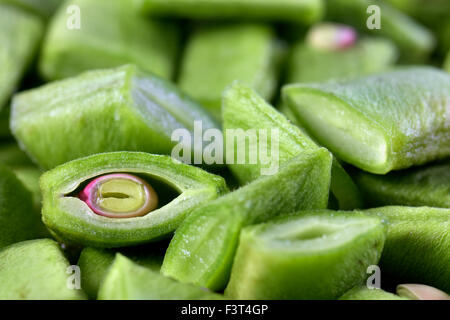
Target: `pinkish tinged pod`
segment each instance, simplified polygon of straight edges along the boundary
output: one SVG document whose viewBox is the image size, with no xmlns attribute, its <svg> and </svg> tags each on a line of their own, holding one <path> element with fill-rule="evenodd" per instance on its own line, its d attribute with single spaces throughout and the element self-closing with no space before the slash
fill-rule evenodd
<svg viewBox="0 0 450 320">
<path fill-rule="evenodd" d="M 154 189 L 143 179 L 130 174 L 118 173 L 114 174 L 110 174 L 98 177 L 91 181 L 79 194 L 79 198 L 86 203 L 93 212 L 100 215 L 112 218 L 127 218 L 143 216 L 156 209 L 158 205 L 158 197 Z"/>
<path fill-rule="evenodd" d="M 309 44 L 317 49 L 321 49 L 329 51 L 333 51 L 342 50 L 349 48 L 356 44 L 358 36 L 356 31 L 351 27 L 345 25 L 339 24 L 327 23 L 323 23 L 311 28 L 307 36 L 307 41 Z"/>
</svg>

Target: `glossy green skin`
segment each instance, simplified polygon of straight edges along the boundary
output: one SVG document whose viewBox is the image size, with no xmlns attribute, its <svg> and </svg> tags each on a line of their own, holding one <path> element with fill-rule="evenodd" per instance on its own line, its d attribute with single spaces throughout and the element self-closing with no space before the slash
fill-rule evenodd
<svg viewBox="0 0 450 320">
<path fill-rule="evenodd" d="M 412 283 L 424 283 L 450 293 L 450 209 L 425 207 L 411 207 L 389 206 L 366 210 L 367 213 L 380 216 L 388 221 L 388 232 L 385 246 L 380 263 L 380 269 L 401 282 Z"/>
<path fill-rule="evenodd" d="M 86 298 L 84 294 L 81 290 L 67 288 L 67 284 L 70 274 L 66 273 L 69 263 L 63 255 L 57 242 L 49 239 L 34 240 L 26 241 L 14 244 L 0 251 L 0 295 L 0 299 L 15 300 L 77 300 Z"/>
<path fill-rule="evenodd" d="M 387 292 L 381 289 L 370 289 L 365 286 L 358 286 L 346 292 L 346 293 L 338 299 L 340 300 L 411 300 L 409 299 L 400 297 L 400 296 Z"/>
<path fill-rule="evenodd" d="M 132 6 L 128 0 L 100 0 L 96 1 L 86 0 L 72 0 L 64 3 L 51 21 L 45 40 L 39 65 L 40 73 L 48 80 L 54 80 L 74 76 L 84 71 L 95 69 L 117 67 L 124 64 L 131 63 L 135 64 L 144 70 L 148 71 L 167 79 L 172 78 L 178 46 L 179 35 L 176 24 L 153 21 L 142 17 L 133 10 Z M 74 15 L 67 14 L 67 8 L 72 5 L 80 7 L 81 25 L 79 30 L 67 29 L 68 19 Z"/>
<path fill-rule="evenodd" d="M 118 68 L 87 72 L 77 77 L 48 84 L 36 89 L 26 91 L 15 96 L 12 107 L 11 128 L 20 144 L 31 158 L 42 167 L 47 169 L 74 159 L 93 154 L 112 151 L 142 151 L 158 154 L 170 154 L 173 148 L 178 142 L 171 140 L 172 132 L 177 129 L 184 128 L 192 132 L 195 120 L 202 121 L 203 129 L 219 127 L 199 105 L 177 89 L 174 85 L 158 77 L 139 71 L 136 66 L 128 65 Z"/>
<path fill-rule="evenodd" d="M 287 213 L 305 209 L 321 209 L 327 207 L 331 162 L 331 154 L 325 149 L 318 149 L 293 159 L 282 166 L 276 175 L 264 176 L 194 211 L 177 230 L 168 248 L 161 272 L 182 282 L 187 282 L 215 290 L 224 289 L 227 283 L 241 228 L 245 226 L 264 221 L 283 213 Z"/>
<path fill-rule="evenodd" d="M 141 266 L 133 262 L 121 254 L 117 254 L 100 288 L 98 296 L 99 300 L 218 300 L 225 299 L 221 295 L 213 293 L 192 285 L 180 283 L 172 279 L 164 277 L 160 273 Z"/>
<path fill-rule="evenodd" d="M 290 55 L 288 66 L 288 74 L 287 83 L 308 82 L 320 82 L 334 79 L 349 78 L 369 74 L 386 70 L 395 63 L 398 55 L 396 47 L 388 40 L 381 38 L 363 38 L 350 48 L 338 51 L 329 51 L 312 47 L 311 45 L 305 44 L 303 39 L 295 44 Z"/>
<path fill-rule="evenodd" d="M 10 4 L 34 14 L 46 19 L 50 17 L 56 10 L 59 5 L 64 1 L 60 0 L 0 0 L 0 3 Z"/>
<path fill-rule="evenodd" d="M 283 97 L 284 101 L 298 117 L 302 124 L 312 136 L 311 128 L 300 117 L 299 113 L 302 108 L 302 94 L 309 94 L 331 101 L 338 101 L 344 104 L 348 111 L 363 118 L 375 129 L 383 134 L 383 138 L 387 146 L 385 162 L 378 164 L 373 164 L 360 159 L 356 159 L 353 154 L 343 152 L 338 148 L 333 148 L 324 140 L 318 139 L 319 143 L 330 148 L 337 157 L 366 171 L 379 174 L 384 174 L 392 170 L 405 168 L 445 157 L 450 155 L 450 127 L 446 118 L 450 102 L 450 75 L 432 67 L 412 67 L 350 80 L 344 80 L 334 83 L 324 83 L 288 85 L 283 88 Z"/>
<path fill-rule="evenodd" d="M 327 19 L 351 25 L 365 33 L 369 32 L 374 35 L 391 39 L 399 48 L 402 56 L 401 57 L 404 62 L 420 62 L 426 59 L 434 48 L 436 41 L 433 34 L 427 29 L 405 14 L 388 4 L 373 0 L 327 0 Z M 370 15 L 367 10 L 370 5 L 376 5 L 380 7 L 380 12 L 381 28 L 371 30 L 367 28 L 367 20 Z"/>
<path fill-rule="evenodd" d="M 43 24 L 39 18 L 13 7 L 0 3 L 0 102 L 0 111 L 4 107 L 12 94 L 18 85 L 20 80 L 31 61 L 37 49 L 42 37 L 44 29 Z"/>
<path fill-rule="evenodd" d="M 317 21 L 322 17 L 324 8 L 323 1 L 319 0 L 210 0 L 206 1 L 198 0 L 138 0 L 136 5 L 138 9 L 150 15 L 161 16 L 169 16 L 184 17 L 198 19 L 215 19 L 220 20 L 227 19 L 254 20 L 252 19 L 282 21 L 306 24 L 311 24 Z"/>
<path fill-rule="evenodd" d="M 301 155 L 306 152 L 318 150 L 320 147 L 314 142 L 298 127 L 290 123 L 288 119 L 278 112 L 261 97 L 248 87 L 239 83 L 234 83 L 224 92 L 223 105 L 223 126 L 224 130 L 229 129 L 255 130 L 264 129 L 279 129 L 279 135 L 278 151 L 279 155 L 279 164 L 281 165 L 293 158 Z M 334 158 L 331 170 L 331 190 L 338 200 L 340 209 L 354 209 L 362 206 L 361 198 L 357 189 L 350 177 Z M 242 186 L 260 177 L 262 168 L 269 166 L 259 164 L 227 164 Z M 271 151 L 271 141 L 269 138 L 267 149 Z"/>
<path fill-rule="evenodd" d="M 450 208 L 450 162 L 445 163 L 434 164 L 424 167 L 411 168 L 411 169 L 393 172 L 386 175 L 375 175 L 360 171 L 354 174 L 354 178 L 365 197 L 367 203 L 372 207 L 390 205 L 424 206 Z"/>
<path fill-rule="evenodd" d="M 39 215 L 34 212 L 32 197 L 30 193 L 19 180 L 11 170 L 0 164 L 0 248 L 4 247 L 17 242 L 36 238 L 41 235 L 40 230 L 41 224 Z"/>
<path fill-rule="evenodd" d="M 366 271 L 368 266 L 377 264 L 381 255 L 385 238 L 385 228 L 380 219 L 374 219 L 355 212 L 349 213 L 341 213 L 330 211 L 323 212 L 304 212 L 296 216 L 286 217 L 262 224 L 248 227 L 242 230 L 231 274 L 230 281 L 225 291 L 225 295 L 237 299 L 273 299 L 277 300 L 306 299 L 337 299 L 348 290 L 356 285 L 363 283 L 367 276 Z M 336 227 L 337 231 L 332 234 L 319 233 L 305 239 L 289 230 L 289 226 L 293 223 L 307 225 L 312 221 L 320 226 L 320 223 Z M 341 226 L 342 221 L 346 223 L 358 221 L 359 227 L 354 226 L 349 230 Z M 338 244 L 331 248 L 321 247 L 317 244 L 324 241 Z M 361 224 L 366 224 L 365 229 L 361 229 Z M 351 231 L 351 237 L 346 236 Z"/>
<path fill-rule="evenodd" d="M 235 80 L 239 80 L 253 88 L 263 96 L 266 100 L 270 100 L 274 95 L 277 83 L 280 49 L 275 42 L 275 36 L 271 27 L 266 25 L 246 23 L 238 24 L 207 24 L 199 27 L 190 35 L 182 61 L 179 82 L 180 87 L 193 97 L 197 99 L 219 119 L 221 115 L 222 92 Z"/>
<path fill-rule="evenodd" d="M 81 270 L 81 286 L 90 299 L 96 299 L 98 291 L 103 280 L 108 271 L 109 267 L 113 264 L 117 250 L 103 249 L 99 249 L 87 247 L 81 253 L 77 264 Z M 155 250 L 154 246 L 151 246 L 152 251 L 146 248 L 137 247 L 138 250 L 131 248 L 121 250 L 121 253 L 140 265 L 151 269 L 158 272 L 159 271 L 163 260 L 164 252 L 159 247 Z"/>
<path fill-rule="evenodd" d="M 171 234 L 181 223 L 191 211 L 203 203 L 213 200 L 226 191 L 226 186 L 223 178 L 206 172 L 198 168 L 183 164 L 167 156 L 149 154 L 134 152 L 116 152 L 96 155 L 72 161 L 45 173 L 41 178 L 41 187 L 43 198 L 43 221 L 56 237 L 65 242 L 97 247 L 121 247 L 145 243 L 158 240 Z M 171 186 L 179 192 L 178 196 L 167 204 L 142 217 L 128 218 L 110 218 L 94 214 L 86 204 L 77 197 L 70 195 L 84 182 L 101 175 L 114 172 L 122 172 L 146 175 L 162 182 L 166 185 Z M 157 194 L 161 190 L 155 190 Z"/>
</svg>

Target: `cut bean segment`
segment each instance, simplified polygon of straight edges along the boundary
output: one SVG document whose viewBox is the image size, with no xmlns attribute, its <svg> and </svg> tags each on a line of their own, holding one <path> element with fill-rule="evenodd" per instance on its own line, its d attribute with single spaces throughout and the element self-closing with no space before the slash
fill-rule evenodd
<svg viewBox="0 0 450 320">
<path fill-rule="evenodd" d="M 42 224 L 40 220 L 40 214 L 34 211 L 31 193 L 25 187 L 12 171 L 0 163 L 0 249 L 11 244 L 21 241 L 39 238 L 42 234 Z"/>
<path fill-rule="evenodd" d="M 78 300 L 86 298 L 82 290 L 68 287 L 68 275 L 67 271 L 70 265 L 60 248 L 58 243 L 50 239 L 40 239 L 21 242 L 12 245 L 3 249 L 0 253 L 0 293 L 0 299 L 11 300 Z"/>
<path fill-rule="evenodd" d="M 252 23 L 206 24 L 197 26 L 188 39 L 181 67 L 179 81 L 180 87 L 210 110 L 217 119 L 221 118 L 222 93 L 233 81 L 238 80 L 253 88 L 267 100 L 273 99 L 277 85 L 277 78 L 279 74 L 281 49 L 276 40 L 274 29 L 267 25 Z"/>
<path fill-rule="evenodd" d="M 288 85 L 283 88 L 283 100 L 297 116 L 302 125 L 314 139 L 331 150 L 337 157 L 366 171 L 379 174 L 384 174 L 392 170 L 401 169 L 450 156 L 450 126 L 447 120 L 450 106 L 450 75 L 440 70 L 430 67 L 412 67 L 356 79 L 327 83 L 303 84 Z"/>
<path fill-rule="evenodd" d="M 392 66 L 396 61 L 398 57 L 398 51 L 394 44 L 388 39 L 371 37 L 363 37 L 351 46 L 340 50 L 325 50 L 318 48 L 314 45 L 300 41 L 296 42 L 293 47 L 288 60 L 287 83 L 297 83 L 318 82 L 348 78 L 352 78 L 384 71 Z"/>
<path fill-rule="evenodd" d="M 49 25 L 39 62 L 39 69 L 44 78 L 48 80 L 55 80 L 75 76 L 87 70 L 118 67 L 125 64 L 132 63 L 147 71 L 166 79 L 171 79 L 173 75 L 176 55 L 178 50 L 179 32 L 177 24 L 156 20 L 151 20 L 143 17 L 133 10 L 132 4 L 127 0 L 95 0 L 71 0 L 63 2 Z M 75 18 L 78 11 L 79 19 Z"/>
<path fill-rule="evenodd" d="M 391 39 L 400 49 L 402 57 L 403 62 L 421 62 L 427 59 L 432 50 L 434 49 L 436 42 L 434 35 L 426 28 L 407 15 L 393 7 L 387 3 L 374 0 L 327 0 L 327 18 L 333 21 L 349 24 L 361 31 L 365 33 L 369 32 L 375 36 Z M 378 17 L 380 22 L 376 24 Z"/>
<path fill-rule="evenodd" d="M 141 266 L 148 268 L 159 273 L 166 247 L 166 242 L 162 242 L 162 244 L 149 245 L 125 248 L 121 249 L 101 249 L 88 247 L 83 249 L 78 260 L 77 264 L 80 268 L 81 272 L 81 284 L 84 290 L 90 299 L 96 299 L 101 284 L 114 260 L 116 253 L 119 252 Z"/>
<path fill-rule="evenodd" d="M 222 295 L 216 294 L 202 288 L 187 284 L 183 284 L 169 278 L 165 277 L 159 273 L 141 266 L 135 263 L 121 254 L 117 254 L 100 287 L 98 297 L 99 300 L 220 300 L 225 298 Z"/>
<path fill-rule="evenodd" d="M 380 219 L 373 217 L 368 217 L 356 212 L 348 213 L 328 211 L 323 212 L 306 212 L 296 216 L 282 218 L 262 224 L 245 228 L 241 233 L 239 244 L 231 273 L 230 281 L 224 295 L 237 299 L 337 299 L 348 290 L 366 279 L 367 268 L 378 263 L 383 248 L 385 237 L 385 228 Z"/>
<path fill-rule="evenodd" d="M 385 175 L 376 175 L 361 171 L 356 172 L 353 176 L 365 199 L 367 204 L 372 207 L 392 205 L 424 206 L 450 208 L 450 162 L 443 163 L 434 163 L 428 166 L 411 168 L 407 170 L 395 171 Z"/>
<path fill-rule="evenodd" d="M 243 186 L 256 179 L 269 169 L 278 165 L 282 165 L 293 158 L 321 148 L 301 129 L 289 122 L 287 118 L 278 112 L 253 90 L 239 82 L 235 82 L 224 92 L 222 112 L 223 112 L 223 130 L 235 130 L 242 133 L 236 140 L 236 144 L 230 144 L 231 148 L 226 150 L 227 155 L 238 153 L 241 142 L 248 143 L 245 150 L 249 152 L 248 159 L 251 151 L 256 152 L 259 148 L 259 156 L 254 163 L 241 163 L 233 162 L 228 166 Z M 362 206 L 362 198 L 352 180 L 335 158 L 331 170 L 331 192 L 337 200 L 339 209 L 345 210 L 358 208 Z M 267 146 L 265 150 L 260 146 Z M 238 142 L 241 137 L 245 138 Z"/>
<path fill-rule="evenodd" d="M 41 179 L 41 187 L 43 194 L 43 221 L 58 239 L 65 243 L 97 247 L 123 247 L 155 241 L 170 235 L 195 208 L 216 198 L 227 191 L 223 178 L 206 172 L 198 168 L 180 163 L 168 156 L 156 155 L 134 152 L 117 152 L 96 155 L 66 163 L 44 174 Z M 157 208 L 156 194 L 152 194 L 149 184 L 154 187 L 154 193 L 158 193 L 159 203 Z M 145 177 L 146 181 L 135 176 Z"/>
<path fill-rule="evenodd" d="M 0 50 L 0 111 L 3 109 L 10 97 L 17 88 L 20 80 L 33 59 L 33 56 L 38 48 L 44 31 L 44 24 L 38 17 L 11 6 L 4 4 L 0 4 L 0 41 L 1 45 Z M 4 130 L 4 126 L 1 127 L 0 132 Z"/>
<path fill-rule="evenodd" d="M 236 250 L 241 229 L 245 226 L 265 221 L 278 215 L 305 209 L 324 209 L 327 205 L 332 157 L 327 150 L 321 148 L 315 151 L 307 152 L 285 163 L 277 174 L 264 176 L 230 193 L 195 210 L 178 229 L 168 248 L 161 271 L 166 275 L 183 282 L 191 283 L 214 290 L 222 290 L 226 286 Z"/>
<path fill-rule="evenodd" d="M 172 139 L 172 135 L 177 129 L 186 131 L 193 136 L 194 122 L 200 120 L 203 130 L 220 127 L 201 106 L 188 97 L 172 84 L 156 76 L 140 71 L 136 66 L 128 65 L 113 69 L 90 71 L 76 77 L 47 84 L 42 87 L 23 92 L 15 96 L 12 105 L 11 130 L 26 152 L 43 168 L 48 169 L 69 161 L 93 154 L 116 151 L 141 151 L 159 154 L 170 154 L 178 142 Z M 190 145 L 185 146 L 196 155 L 202 155 L 202 146 Z"/>
<path fill-rule="evenodd" d="M 366 213 L 380 217 L 386 220 L 388 224 L 388 229 L 386 243 L 380 263 L 381 270 L 398 281 L 410 283 L 425 283 L 450 293 L 450 209 L 426 207 L 412 207 L 388 206 L 366 210 Z"/>
</svg>

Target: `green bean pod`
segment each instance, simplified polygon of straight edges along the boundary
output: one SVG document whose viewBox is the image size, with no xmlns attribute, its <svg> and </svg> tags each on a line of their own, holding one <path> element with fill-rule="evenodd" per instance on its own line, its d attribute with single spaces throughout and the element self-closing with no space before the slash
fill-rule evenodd
<svg viewBox="0 0 450 320">
<path fill-rule="evenodd" d="M 258 178 L 274 165 L 282 165 L 291 159 L 308 151 L 316 151 L 321 148 L 301 129 L 289 122 L 283 115 L 278 112 L 253 90 L 246 86 L 236 82 L 225 91 L 223 101 L 223 123 L 224 133 L 231 129 L 238 130 L 237 143 L 229 144 L 231 150 L 228 150 L 228 142 L 226 153 L 236 155 L 243 138 L 248 139 L 247 153 L 251 151 L 255 153 L 262 144 L 266 144 L 268 151 L 275 152 L 277 157 L 268 158 L 273 161 L 264 161 L 261 154 L 265 151 L 260 151 L 259 158 L 252 162 L 249 154 L 246 163 L 238 163 L 237 159 L 231 163 L 227 161 L 229 167 L 241 184 L 244 185 Z M 331 170 L 331 187 L 332 196 L 337 199 L 337 207 L 344 210 L 362 207 L 362 198 L 357 188 L 350 177 L 335 158 Z M 278 131 L 277 140 L 274 135 L 273 129 Z"/>
<path fill-rule="evenodd" d="M 425 207 L 412 207 L 388 206 L 366 210 L 367 214 L 380 216 L 388 222 L 388 228 L 385 246 L 380 263 L 381 271 L 400 281 L 412 283 L 425 283 L 450 293 L 450 209 Z"/>
<path fill-rule="evenodd" d="M 445 22 L 450 16 L 450 3 L 446 0 L 435 0 L 431 1 L 425 0 L 384 0 L 398 9 L 404 12 L 415 19 L 416 19 L 425 25 L 431 26 L 434 30 L 436 26 L 442 25 L 442 22 Z"/>
<path fill-rule="evenodd" d="M 433 34 L 426 28 L 404 13 L 387 3 L 373 0 L 327 0 L 327 17 L 329 20 L 349 24 L 360 30 L 362 32 L 369 33 L 373 35 L 390 39 L 397 45 L 400 50 L 402 60 L 407 63 L 416 62 L 421 62 L 426 60 L 436 45 L 436 40 Z"/>
<path fill-rule="evenodd" d="M 323 14 L 324 5 L 322 0 L 225 0 L 210 0 L 206 1 L 198 0 L 136 0 L 136 7 L 141 11 L 149 15 L 156 16 L 170 16 L 200 19 L 224 20 L 226 19 L 237 20 L 251 19 L 283 21 L 306 24 L 310 24 L 320 20 Z"/>
<path fill-rule="evenodd" d="M 134 152 L 116 152 L 96 155 L 66 163 L 44 174 L 41 179 L 41 188 L 43 196 L 43 221 L 56 237 L 64 242 L 97 247 L 120 247 L 134 245 L 158 240 L 171 234 L 189 214 L 194 209 L 204 203 L 213 200 L 226 191 L 226 186 L 223 178 L 206 172 L 198 168 L 183 164 L 167 156 L 149 154 Z"/>
<path fill-rule="evenodd" d="M 450 103 L 450 75 L 431 67 L 413 67 L 360 78 L 329 83 L 300 84 L 284 86 L 283 91 L 284 101 L 297 116 L 302 125 L 314 139 L 331 150 L 338 158 L 371 173 L 384 174 L 392 170 L 405 168 L 445 157 L 450 155 L 450 125 L 447 119 Z"/>
<path fill-rule="evenodd" d="M 99 293 L 99 300 L 218 300 L 225 299 L 221 295 L 209 292 L 201 288 L 186 284 L 179 283 L 173 279 L 167 278 L 157 272 L 134 263 L 123 255 L 117 254 L 101 285 Z"/>
<path fill-rule="evenodd" d="M 93 69 L 110 68 L 130 63 L 135 64 L 143 70 L 153 73 L 166 79 L 171 79 L 173 75 L 176 55 L 178 50 L 179 33 L 176 24 L 150 20 L 142 17 L 134 11 L 128 0 L 99 0 L 95 1 L 85 0 L 71 0 L 64 2 L 50 22 L 48 31 L 45 38 L 39 63 L 40 73 L 48 80 L 55 80 L 75 76 L 82 72 Z"/>
<path fill-rule="evenodd" d="M 383 38 L 363 38 L 348 48 L 337 50 L 325 50 L 316 48 L 310 44 L 300 41 L 295 44 L 290 54 L 287 81 L 288 83 L 309 82 L 319 82 L 344 78 L 349 78 L 384 71 L 394 64 L 397 58 L 397 50 L 391 41 Z"/>
<path fill-rule="evenodd" d="M 187 42 L 185 53 L 182 60 L 179 82 L 180 88 L 197 99 L 215 115 L 218 120 L 221 116 L 222 91 L 234 81 L 239 80 L 253 88 L 268 101 L 273 97 L 277 84 L 277 78 L 280 68 L 279 64 L 281 50 L 275 39 L 274 32 L 270 26 L 252 23 L 234 23 L 230 24 L 207 24 L 198 26 L 190 36 Z"/>
<path fill-rule="evenodd" d="M 332 157 L 326 149 L 321 149 L 307 152 L 285 163 L 276 174 L 264 176 L 230 193 L 195 210 L 177 230 L 169 246 L 161 269 L 162 273 L 183 282 L 191 283 L 214 290 L 224 289 L 228 281 L 233 259 L 242 227 L 264 221 L 281 214 L 297 211 L 303 209 L 324 209 L 327 205 Z"/>
<path fill-rule="evenodd" d="M 82 250 L 77 264 L 80 268 L 81 272 L 81 286 L 86 293 L 90 299 L 96 299 L 100 285 L 104 278 L 109 268 L 112 264 L 114 260 L 115 253 L 109 250 L 87 247 Z"/>
<path fill-rule="evenodd" d="M 74 159 L 93 154 L 111 151 L 142 151 L 158 154 L 170 154 L 177 142 L 172 140 L 172 133 L 178 129 L 185 129 L 192 133 L 196 119 L 201 122 L 204 129 L 218 127 L 206 111 L 169 82 L 150 74 L 139 71 L 136 66 L 128 65 L 118 68 L 87 72 L 77 77 L 48 84 L 16 95 L 12 105 L 11 128 L 20 145 L 35 162 L 47 169 Z M 188 145 L 194 153 L 201 153 L 203 149 Z"/>
<path fill-rule="evenodd" d="M 0 299 L 11 300 L 75 300 L 86 299 L 83 291 L 75 287 L 72 289 L 68 287 L 70 272 L 68 274 L 69 263 L 66 259 L 61 251 L 58 243 L 49 239 L 39 239 L 20 242 L 7 247 L 0 251 L 0 295 Z"/>
<path fill-rule="evenodd" d="M 361 171 L 355 172 L 354 177 L 356 182 L 363 194 L 367 204 L 373 207 L 391 205 L 424 206 L 450 208 L 450 162 L 444 162 L 427 166 L 392 172 L 386 175 L 377 175 L 371 174 Z"/>
<path fill-rule="evenodd" d="M 90 299 L 96 299 L 101 284 L 114 260 L 117 250 L 118 249 L 102 249 L 87 247 L 82 250 L 77 263 L 81 271 L 81 287 Z M 121 249 L 120 253 L 127 257 L 136 263 L 159 273 L 164 256 L 165 246 L 145 246 L 141 246 Z"/>
<path fill-rule="evenodd" d="M 385 228 L 380 219 L 354 212 L 350 214 L 331 211 L 327 212 L 304 212 L 299 215 L 280 218 L 273 221 L 245 228 L 240 235 L 239 245 L 234 262 L 229 283 L 224 295 L 237 299 L 337 299 L 349 289 L 363 282 L 367 276 L 367 268 L 378 263 L 385 239 Z"/>
<path fill-rule="evenodd" d="M 17 88 L 19 82 L 30 63 L 36 50 L 37 50 L 43 34 L 44 28 L 42 21 L 38 18 L 17 8 L 4 4 L 0 4 L 0 43 L 2 44 L 0 48 L 0 111 L 3 109 L 10 97 Z"/>
<path fill-rule="evenodd" d="M 0 165 L 0 248 L 4 247 L 17 242 L 37 238 L 41 235 L 41 230 L 42 224 L 40 220 L 40 215 L 33 210 L 33 206 L 32 197 L 30 193 L 12 171 L 3 165 Z"/>
</svg>

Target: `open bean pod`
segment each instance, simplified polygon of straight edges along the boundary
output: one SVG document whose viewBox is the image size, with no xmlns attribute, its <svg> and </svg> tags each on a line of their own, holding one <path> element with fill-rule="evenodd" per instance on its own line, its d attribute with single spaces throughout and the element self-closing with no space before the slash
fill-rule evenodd
<svg viewBox="0 0 450 320">
<path fill-rule="evenodd" d="M 101 247 L 118 247 L 138 244 L 157 240 L 168 235 L 175 230 L 194 208 L 217 197 L 227 190 L 223 178 L 206 172 L 198 168 L 180 163 L 166 156 L 129 152 L 118 152 L 96 155 L 67 163 L 44 174 L 41 179 L 41 187 L 43 195 L 43 221 L 56 237 L 66 242 Z"/>
</svg>

